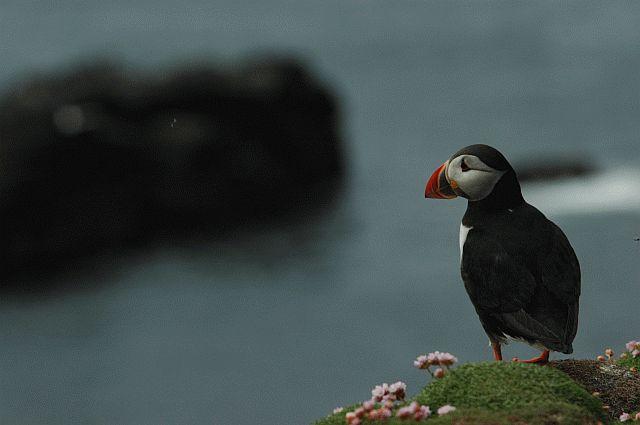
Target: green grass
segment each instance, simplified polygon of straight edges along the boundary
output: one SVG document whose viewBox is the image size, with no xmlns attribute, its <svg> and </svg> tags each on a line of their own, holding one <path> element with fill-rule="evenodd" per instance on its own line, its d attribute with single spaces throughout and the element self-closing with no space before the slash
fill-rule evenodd
<svg viewBox="0 0 640 425">
<path fill-rule="evenodd" d="M 595 425 L 598 421 L 588 414 L 582 408 L 564 403 L 548 404 L 544 407 L 534 406 L 507 411 L 492 411 L 481 409 L 461 409 L 451 414 L 441 417 L 436 417 L 421 423 L 427 425 L 448 425 L 452 424 L 469 425 L 512 425 L 516 424 L 527 425 L 549 425 L 553 424 L 564 425 Z"/>
<path fill-rule="evenodd" d="M 477 408 L 492 411 L 507 411 L 535 406 L 542 408 L 552 404 L 565 403 L 583 408 L 594 417 L 605 420 L 606 416 L 599 400 L 592 396 L 565 374 L 552 368 L 517 363 L 500 362 L 467 364 L 454 370 L 442 379 L 432 382 L 415 398 L 419 403 L 434 406 L 450 404 L 460 408 Z"/>
<path fill-rule="evenodd" d="M 423 422 L 401 421 L 394 418 L 383 423 L 390 425 L 407 425 L 421 423 L 435 425 L 453 424 L 478 425 L 503 425 L 520 423 L 529 425 L 560 424 L 570 425 L 594 424 L 598 421 L 608 422 L 607 414 L 603 411 L 601 402 L 586 391 L 565 374 L 553 368 L 505 362 L 467 364 L 453 370 L 442 379 L 433 381 L 422 390 L 414 399 L 421 404 L 430 406 L 432 411 L 443 405 L 450 404 L 458 408 L 454 413 L 440 417 L 435 416 Z M 345 412 L 356 408 L 352 406 L 340 414 L 332 415 L 318 421 L 315 425 L 342 425 L 346 423 L 344 418 Z M 374 422 L 365 421 L 364 425 Z"/>
</svg>

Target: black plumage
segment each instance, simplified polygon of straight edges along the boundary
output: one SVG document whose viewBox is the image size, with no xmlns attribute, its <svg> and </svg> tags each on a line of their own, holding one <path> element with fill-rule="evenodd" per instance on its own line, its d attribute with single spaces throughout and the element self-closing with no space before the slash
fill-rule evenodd
<svg viewBox="0 0 640 425">
<path fill-rule="evenodd" d="M 574 251 L 561 229 L 523 199 L 515 171 L 498 151 L 485 145 L 475 145 L 459 151 L 452 158 L 465 153 L 476 156 L 489 166 L 505 172 L 487 197 L 477 201 L 469 201 L 462 223 L 466 227 L 471 228 L 464 243 L 461 265 L 461 272 L 465 287 L 477 312 L 483 327 L 492 342 L 500 344 L 506 342 L 508 337 L 522 340 L 544 349 L 569 353 L 573 351 L 572 342 L 577 332 L 580 288 L 580 267 Z"/>
</svg>

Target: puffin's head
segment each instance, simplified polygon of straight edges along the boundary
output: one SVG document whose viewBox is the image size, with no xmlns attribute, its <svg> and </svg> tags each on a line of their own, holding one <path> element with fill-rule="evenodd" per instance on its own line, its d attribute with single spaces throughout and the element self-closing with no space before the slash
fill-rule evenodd
<svg viewBox="0 0 640 425">
<path fill-rule="evenodd" d="M 455 153 L 432 174 L 428 181 L 425 192 L 425 198 L 450 199 L 461 196 L 471 201 L 479 201 L 485 199 L 493 192 L 497 185 L 506 174 L 512 175 L 516 186 L 518 194 L 520 192 L 515 173 L 505 157 L 497 150 L 487 145 L 475 144 L 464 148 Z"/>
</svg>

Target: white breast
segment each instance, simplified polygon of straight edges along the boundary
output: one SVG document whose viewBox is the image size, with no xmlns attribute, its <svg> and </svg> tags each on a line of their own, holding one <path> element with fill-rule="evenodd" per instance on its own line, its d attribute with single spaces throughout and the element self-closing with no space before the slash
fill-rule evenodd
<svg viewBox="0 0 640 425">
<path fill-rule="evenodd" d="M 462 262 L 463 249 L 465 242 L 469 232 L 473 227 L 468 227 L 464 226 L 461 222 L 459 238 L 460 255 L 460 259 Z"/>
</svg>

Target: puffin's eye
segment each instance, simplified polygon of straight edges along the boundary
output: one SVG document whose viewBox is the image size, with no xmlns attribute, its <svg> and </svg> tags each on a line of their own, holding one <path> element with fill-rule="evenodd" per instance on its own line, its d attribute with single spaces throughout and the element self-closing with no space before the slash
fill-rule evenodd
<svg viewBox="0 0 640 425">
<path fill-rule="evenodd" d="M 461 164 L 461 169 L 464 173 L 465 172 L 471 169 L 469 167 L 466 163 L 464 159 L 462 159 Z"/>
</svg>

